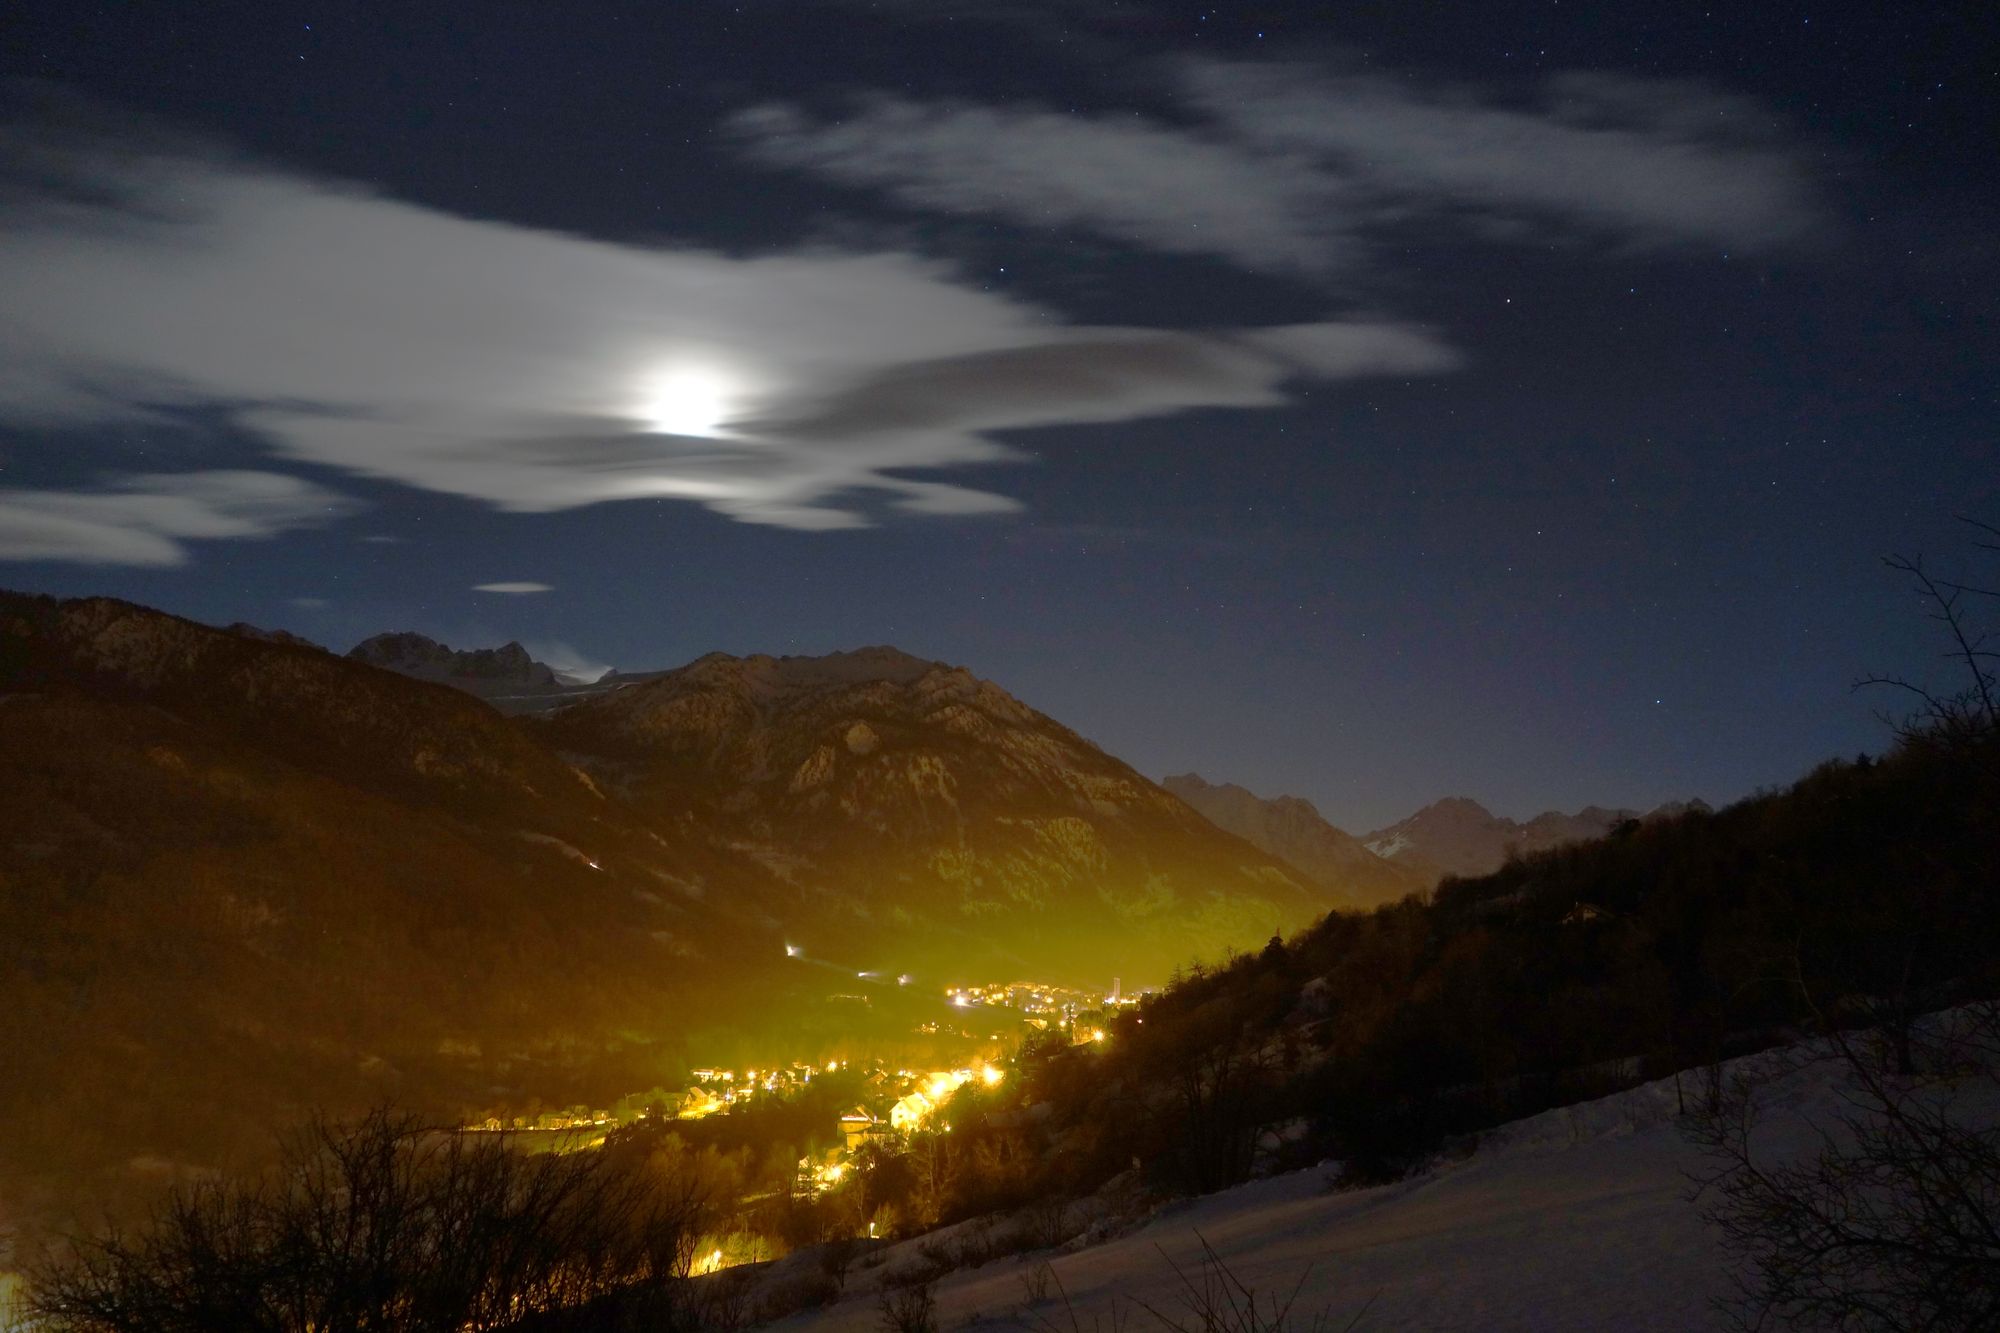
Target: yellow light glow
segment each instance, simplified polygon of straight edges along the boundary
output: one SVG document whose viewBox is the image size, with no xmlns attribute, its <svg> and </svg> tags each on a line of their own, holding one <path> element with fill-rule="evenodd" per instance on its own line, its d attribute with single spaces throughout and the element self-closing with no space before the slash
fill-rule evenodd
<svg viewBox="0 0 2000 1333">
<path fill-rule="evenodd" d="M 980 1076 L 983 1082 L 989 1087 L 996 1086 L 1002 1081 L 1004 1076 L 1002 1070 L 988 1065 L 980 1071 Z"/>
</svg>

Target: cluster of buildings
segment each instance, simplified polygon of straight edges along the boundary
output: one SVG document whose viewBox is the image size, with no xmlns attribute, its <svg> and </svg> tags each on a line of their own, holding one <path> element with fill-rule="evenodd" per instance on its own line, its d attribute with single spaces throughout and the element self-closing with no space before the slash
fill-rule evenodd
<svg viewBox="0 0 2000 1333">
<path fill-rule="evenodd" d="M 1116 977 L 1108 994 L 1064 987 L 1044 982 L 1010 982 L 946 988 L 945 996 L 955 1009 L 1005 1008 L 1023 1015 L 1026 1025 L 1040 1032 L 1056 1028 L 1076 1034 L 1079 1040 L 1101 1039 L 1106 1015 L 1118 1008 L 1135 1005 L 1143 998 L 1141 994 L 1127 995 Z"/>
<path fill-rule="evenodd" d="M 795 1062 L 761 1069 L 753 1068 L 740 1072 L 730 1069 L 703 1067 L 689 1071 L 694 1082 L 682 1095 L 672 1114 L 679 1119 L 698 1119 L 721 1112 L 760 1095 L 780 1095 L 801 1091 L 820 1075 L 834 1073 L 844 1067 L 840 1061 L 830 1061 L 823 1065 Z"/>
<path fill-rule="evenodd" d="M 462 1127 L 468 1132 L 604 1132 L 648 1115 L 694 1121 L 725 1112 L 758 1097 L 781 1097 L 804 1091 L 815 1079 L 850 1068 L 846 1062 L 793 1062 L 746 1069 L 703 1067 L 691 1070 L 691 1085 L 640 1108 L 621 1103 L 616 1113 L 582 1106 L 507 1119 L 496 1116 Z M 954 1091 L 976 1080 L 989 1087 L 1002 1081 L 1003 1071 L 990 1063 L 946 1070 L 893 1069 L 873 1063 L 860 1070 L 861 1102 L 841 1118 L 842 1144 L 834 1158 L 813 1166 L 813 1187 L 821 1190 L 838 1181 L 844 1156 L 870 1141 L 920 1130 Z M 948 987 L 943 994 L 955 1011 L 1005 1011 L 1033 1031 L 1062 1030 L 1077 1044 L 1105 1041 L 1107 1015 L 1121 1007 L 1138 1003 L 1140 995 L 1127 995 L 1116 978 L 1108 994 L 1040 982 L 1023 981 Z M 919 1026 L 920 1033 L 972 1036 L 970 1029 L 932 1020 Z"/>
<path fill-rule="evenodd" d="M 603 1130 L 617 1126 L 621 1122 L 611 1112 L 579 1106 L 509 1119 L 493 1116 L 479 1122 L 461 1126 L 461 1132 L 507 1132 L 528 1131 L 541 1132 Z"/>
</svg>

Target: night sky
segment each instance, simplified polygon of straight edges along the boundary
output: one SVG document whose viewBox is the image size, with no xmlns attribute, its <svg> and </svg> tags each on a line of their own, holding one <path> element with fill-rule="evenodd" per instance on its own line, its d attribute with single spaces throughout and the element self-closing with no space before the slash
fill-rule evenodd
<svg viewBox="0 0 2000 1333">
<path fill-rule="evenodd" d="M 1365 831 L 1451 793 L 1506 812 L 1737 796 L 1887 741 L 1864 672 L 1942 677 L 1941 645 L 1883 553 L 1972 568 L 1960 513 L 2000 520 L 1995 243 L 2000 230 L 2000 23 L 1990 5 L 1801 5 L 950 3 L 91 4 L 13 3 L 0 21 L 0 586 L 68 595 L 110 593 L 204 620 L 288 628 L 343 651 L 370 632 L 414 628 L 462 647 L 519 639 L 561 666 L 670 667 L 708 651 L 813 653 L 880 642 L 969 666 L 1154 775 L 1183 770 L 1313 799 L 1336 824 Z"/>
</svg>

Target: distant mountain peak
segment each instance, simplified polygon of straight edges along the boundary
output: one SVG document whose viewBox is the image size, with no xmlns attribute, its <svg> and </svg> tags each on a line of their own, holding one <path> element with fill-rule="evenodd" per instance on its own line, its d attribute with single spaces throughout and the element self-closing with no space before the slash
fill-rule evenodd
<svg viewBox="0 0 2000 1333">
<path fill-rule="evenodd" d="M 1406 825 L 1418 823 L 1471 822 L 1496 821 L 1500 818 L 1477 800 L 1464 796 L 1447 796 L 1429 803 L 1400 823 Z"/>
<path fill-rule="evenodd" d="M 1213 823 L 1286 862 L 1314 881 L 1340 895 L 1352 906 L 1367 906 L 1399 898 L 1422 886 L 1421 876 L 1376 855 L 1353 836 L 1327 822 L 1309 799 L 1285 795 L 1265 799 L 1235 783 L 1213 784 L 1194 772 L 1165 776 L 1161 786 Z"/>
<path fill-rule="evenodd" d="M 324 646 L 303 637 L 281 629 L 268 629 L 245 622 L 238 621 L 225 626 L 225 632 L 266 642 L 324 651 Z"/>
<path fill-rule="evenodd" d="M 547 691 L 561 688 L 563 682 L 553 668 L 534 659 L 520 643 L 511 641 L 497 648 L 458 650 L 413 630 L 378 634 L 359 643 L 347 655 L 350 659 L 416 678 L 456 685 L 477 694 L 513 691 Z"/>
<path fill-rule="evenodd" d="M 741 657 L 719 652 L 707 654 L 675 673 L 706 674 L 729 673 L 767 688 L 786 690 L 807 690 L 881 682 L 911 684 L 934 672 L 957 670 L 945 663 L 923 659 L 888 645 L 876 645 L 818 655 L 786 655 L 754 654 Z"/>
<path fill-rule="evenodd" d="M 736 846 L 763 857 L 821 911 L 839 913 L 873 939 L 894 921 L 922 922 L 926 950 L 1038 939 L 1035 950 L 1078 967 L 1101 955 L 1083 940 L 1115 938 L 1136 957 L 1163 958 L 1233 920 L 1254 939 L 1323 910 L 1331 897 L 1248 842 L 1228 835 L 1122 762 L 968 670 L 877 645 L 823 656 L 709 655 L 642 684 L 585 699 L 550 715 L 542 734 L 551 746 L 643 809 L 729 828 Z"/>
<path fill-rule="evenodd" d="M 1498 816 L 1473 799 L 1456 795 L 1435 801 L 1401 821 L 1366 835 L 1363 842 L 1378 855 L 1438 875 L 1476 876 L 1496 870 L 1512 855 L 1533 853 L 1572 842 L 1602 837 L 1630 820 L 1667 818 L 1710 808 L 1700 800 L 1668 803 L 1645 815 L 1634 809 L 1589 805 L 1573 814 L 1555 810 L 1545 811 L 1524 822 Z"/>
</svg>

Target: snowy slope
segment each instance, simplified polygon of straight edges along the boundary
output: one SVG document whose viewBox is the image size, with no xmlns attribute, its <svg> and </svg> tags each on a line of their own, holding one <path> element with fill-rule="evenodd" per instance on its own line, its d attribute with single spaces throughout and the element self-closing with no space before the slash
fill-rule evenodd
<svg viewBox="0 0 2000 1333">
<path fill-rule="evenodd" d="M 1199 1268 L 1198 1232 L 1240 1279 L 1259 1292 L 1286 1293 L 1307 1273 L 1293 1315 L 1300 1328 L 1324 1310 L 1338 1329 L 1359 1314 L 1361 1329 L 1691 1330 L 1725 1326 L 1710 1303 L 1730 1290 L 1724 1255 L 1688 1192 L 1703 1159 L 1675 1128 L 1675 1083 L 1666 1080 L 1598 1101 L 1546 1113 L 1491 1132 L 1475 1154 L 1414 1180 L 1367 1190 L 1328 1194 L 1323 1169 L 1288 1174 L 1170 1208 L 1129 1234 L 1052 1260 L 1082 1330 L 1129 1310 L 1128 1329 L 1157 1326 L 1131 1303 L 1135 1295 L 1186 1321 L 1163 1252 L 1191 1273 Z M 1776 1161 L 1802 1152 L 1843 1108 L 1836 1064 L 1820 1063 L 1776 1078 L 1758 1094 L 1764 1117 L 1756 1143 Z M 1035 1257 L 946 1276 L 937 1287 L 939 1328 L 981 1323 L 1026 1326 L 1024 1277 Z M 916 1259 L 907 1244 L 871 1273 L 856 1276 L 841 1304 L 773 1326 L 789 1329 L 872 1329 L 881 1327 L 876 1278 Z M 1053 1293 L 1035 1309 L 1066 1329 L 1072 1316 Z M 1770 1068 L 1773 1056 L 1732 1062 L 1732 1075 Z"/>
</svg>

